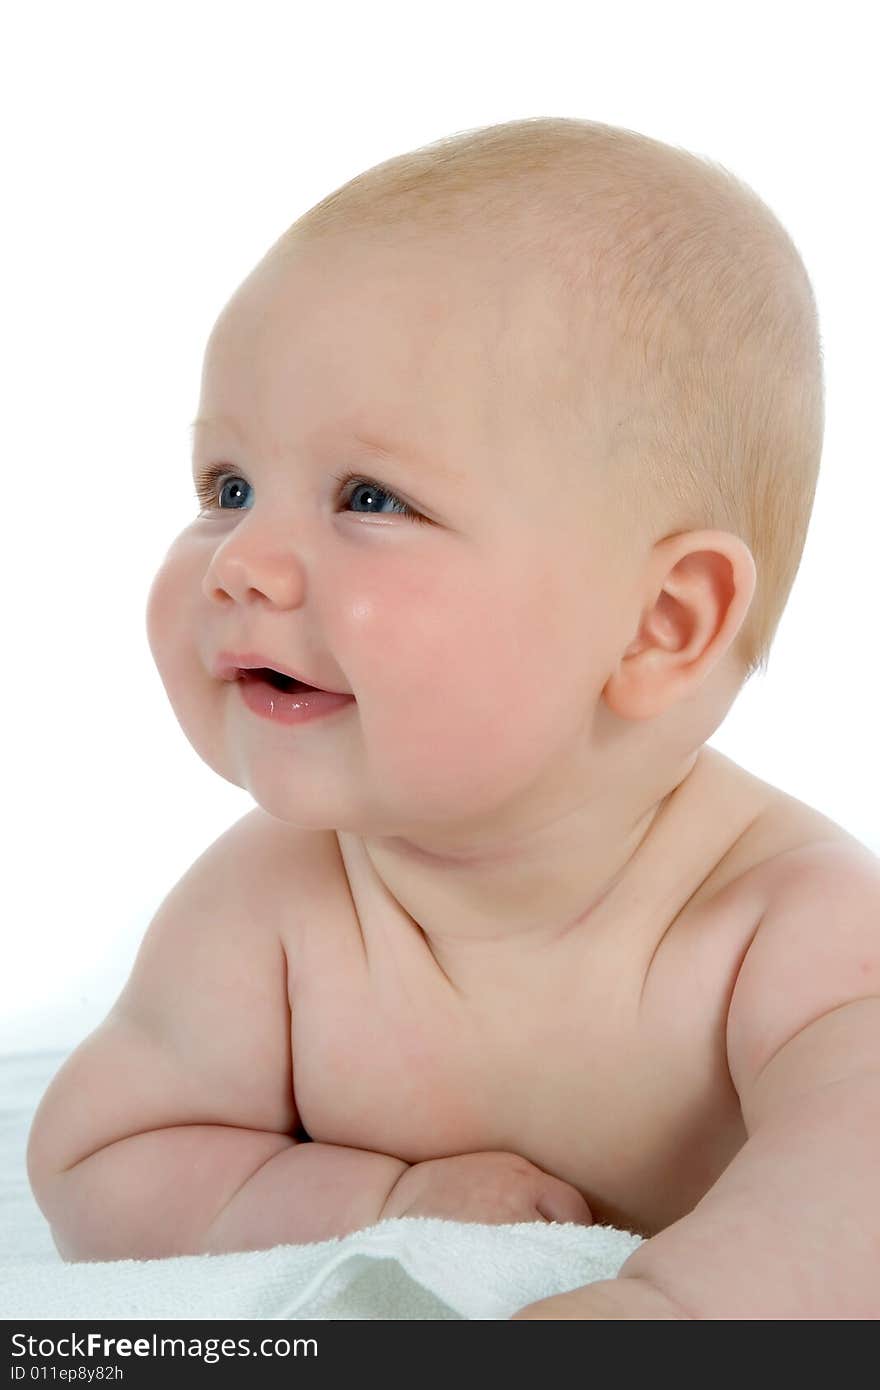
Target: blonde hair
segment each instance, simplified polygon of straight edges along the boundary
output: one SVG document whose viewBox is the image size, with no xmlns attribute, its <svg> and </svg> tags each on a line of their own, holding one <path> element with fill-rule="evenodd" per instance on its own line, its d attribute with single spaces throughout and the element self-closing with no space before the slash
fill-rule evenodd
<svg viewBox="0 0 880 1390">
<path fill-rule="evenodd" d="M 429 233 L 489 246 L 496 265 L 532 268 L 549 277 L 568 338 L 560 360 L 553 362 L 551 379 L 567 405 L 572 448 L 602 465 L 611 504 L 653 540 L 685 530 L 720 529 L 741 537 L 755 558 L 756 592 L 732 650 L 746 680 L 768 664 L 770 647 L 800 563 L 816 488 L 824 428 L 824 381 L 817 307 L 806 269 L 791 236 L 753 190 L 720 164 L 629 130 L 571 118 L 532 118 L 461 132 L 380 163 L 350 180 L 307 211 L 280 240 L 287 243 L 359 232 Z M 597 331 L 613 371 L 614 415 L 597 457 L 596 409 L 609 378 L 596 382 Z"/>
</svg>

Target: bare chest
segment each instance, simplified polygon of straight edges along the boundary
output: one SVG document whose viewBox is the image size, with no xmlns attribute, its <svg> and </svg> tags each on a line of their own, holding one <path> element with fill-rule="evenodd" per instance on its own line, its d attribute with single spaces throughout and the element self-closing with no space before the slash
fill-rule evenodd
<svg viewBox="0 0 880 1390">
<path fill-rule="evenodd" d="M 362 899 L 357 908 L 344 873 L 315 911 L 315 920 L 298 935 L 290 999 L 295 1096 L 302 1126 L 312 1140 L 389 1153 L 411 1163 L 462 1153 L 498 1150 L 515 1152 L 582 1191 L 597 1221 L 651 1236 L 691 1210 L 733 1159 L 747 1137 L 726 1059 L 726 1021 L 734 983 L 771 889 L 773 855 L 839 829 L 796 802 L 769 806 L 762 782 L 742 795 L 723 856 L 711 845 L 693 859 L 691 875 L 651 879 L 623 909 L 601 949 L 576 949 L 553 965 L 496 983 L 483 1000 L 464 1002 L 449 989 L 419 933 L 389 922 L 387 930 L 364 932 Z M 630 943 L 626 949 L 607 949 L 615 939 Z"/>
<path fill-rule="evenodd" d="M 300 957 L 291 1010 L 296 1101 L 302 1125 L 312 1140 L 390 1153 L 410 1163 L 461 1153 L 500 1150 L 518 1153 L 582 1191 L 596 1219 L 650 1236 L 693 1208 L 746 1141 L 738 1101 L 726 1065 L 725 1026 L 730 993 L 757 917 L 732 890 L 698 912 L 685 914 L 665 936 L 646 985 L 645 962 L 598 971 L 594 960 L 571 961 L 544 977 L 513 982 L 480 1005 L 463 1006 L 413 952 L 368 959 L 356 921 L 339 920 L 328 930 L 312 933 Z"/>
</svg>

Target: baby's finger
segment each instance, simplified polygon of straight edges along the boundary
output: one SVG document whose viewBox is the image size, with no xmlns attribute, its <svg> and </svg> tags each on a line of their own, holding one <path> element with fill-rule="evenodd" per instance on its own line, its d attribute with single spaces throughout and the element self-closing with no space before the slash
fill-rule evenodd
<svg viewBox="0 0 880 1390">
<path fill-rule="evenodd" d="M 593 1217 L 587 1202 L 579 1192 L 570 1185 L 561 1180 L 550 1179 L 542 1188 L 536 1204 L 537 1211 L 549 1221 L 593 1225 Z"/>
</svg>

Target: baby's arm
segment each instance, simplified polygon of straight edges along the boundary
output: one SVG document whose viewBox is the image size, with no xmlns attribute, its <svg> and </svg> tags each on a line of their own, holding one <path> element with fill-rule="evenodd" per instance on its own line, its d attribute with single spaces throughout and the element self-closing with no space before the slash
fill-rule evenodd
<svg viewBox="0 0 880 1390">
<path fill-rule="evenodd" d="M 389 1155 L 297 1140 L 284 951 L 276 923 L 266 919 L 266 902 L 277 896 L 255 888 L 281 874 L 288 885 L 315 862 L 307 839 L 257 810 L 242 818 L 205 851 L 162 903 L 143 940 L 130 979 L 106 1020 L 68 1058 L 45 1093 L 31 1127 L 27 1155 L 29 1179 L 61 1255 L 69 1260 L 138 1258 L 251 1249 L 330 1238 L 373 1223 L 407 1163 Z"/>
<path fill-rule="evenodd" d="M 641 1244 L 621 1267 L 617 1277 L 530 1305 L 515 1316 L 524 1319 L 875 1319 L 880 1317 L 880 1046 L 880 861 L 862 847 L 829 842 L 782 852 L 773 892 L 739 971 L 727 1014 L 728 1067 L 740 1101 L 748 1139 L 693 1211 Z"/>
</svg>

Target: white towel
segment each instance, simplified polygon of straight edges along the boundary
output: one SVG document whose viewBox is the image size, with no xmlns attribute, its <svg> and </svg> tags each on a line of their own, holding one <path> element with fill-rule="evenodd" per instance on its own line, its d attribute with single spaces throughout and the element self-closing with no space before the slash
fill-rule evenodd
<svg viewBox="0 0 880 1390">
<path fill-rule="evenodd" d="M 527 1303 L 615 1275 L 642 1238 L 613 1227 L 534 1222 L 493 1226 L 424 1218 L 397 1218 L 335 1240 L 245 1253 L 69 1264 L 39 1259 L 0 1264 L 0 1316 L 6 1319 L 295 1319 L 375 1320 L 506 1319 Z"/>
</svg>

